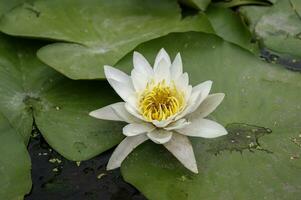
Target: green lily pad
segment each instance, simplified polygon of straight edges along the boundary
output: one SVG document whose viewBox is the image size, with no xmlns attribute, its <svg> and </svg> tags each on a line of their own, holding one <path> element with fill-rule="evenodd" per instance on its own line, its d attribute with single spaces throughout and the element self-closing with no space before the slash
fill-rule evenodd
<svg viewBox="0 0 301 200">
<path fill-rule="evenodd" d="M 136 50 L 144 54 L 149 60 L 153 60 L 158 50 L 163 47 L 174 56 L 180 50 L 184 65 L 184 71 L 188 72 L 190 80 L 194 85 L 206 80 L 213 80 L 213 92 L 224 92 L 226 96 L 224 102 L 210 117 L 226 126 L 229 134 L 219 138 L 213 139 L 191 138 L 199 169 L 199 174 L 195 175 L 186 170 L 164 147 L 148 142 L 139 146 L 126 160 L 122 166 L 122 173 L 125 179 L 145 194 L 148 199 L 174 200 L 225 199 L 297 199 L 301 194 L 301 180 L 300 176 L 301 162 L 301 74 L 297 72 L 292 72 L 280 66 L 263 62 L 247 51 L 210 34 L 192 32 L 173 34 L 139 45 Z M 127 65 L 131 62 L 130 54 L 119 63 L 120 67 Z"/>
<path fill-rule="evenodd" d="M 252 35 L 245 24 L 243 22 L 240 16 L 236 13 L 229 9 L 224 8 L 215 6 L 209 6 L 209 7 L 206 12 L 208 18 L 211 23 L 216 34 L 221 37 L 225 40 L 231 42 L 240 46 L 252 52 L 256 53 L 258 52 L 258 48 L 256 43 L 252 43 Z"/>
<path fill-rule="evenodd" d="M 258 38 L 258 39 L 262 41 L 262 45 L 267 48 L 275 52 L 282 54 L 288 54 L 296 57 L 301 59 L 301 35 L 301 16 L 299 12 L 301 11 L 298 1 L 287 0 L 279 0 L 272 6 L 267 8 L 265 7 L 242 7 L 240 11 L 247 19 L 252 25 L 251 27 Z"/>
<path fill-rule="evenodd" d="M 9 38 L 1 34 L 0 39 L 0 110 L 8 119 L 12 125 L 24 139 L 26 145 L 32 129 L 32 124 L 34 119 L 37 126 L 48 143 L 57 151 L 65 157 L 71 160 L 86 160 L 110 148 L 118 143 L 122 138 L 121 129 L 123 124 L 98 120 L 91 117 L 87 114 L 91 111 L 109 104 L 119 101 L 119 99 L 114 92 L 105 81 L 72 81 L 40 62 L 35 56 L 35 52 L 41 45 Z"/>
<path fill-rule="evenodd" d="M 291 4 L 291 6 L 294 8 L 292 9 L 296 11 L 294 12 L 297 12 L 297 14 L 300 18 L 301 16 L 301 2 L 298 0 L 290 0 Z"/>
<path fill-rule="evenodd" d="M 31 167 L 30 158 L 21 136 L 13 129 L 6 118 L 0 113 L 0 149 L 1 153 L 0 160 L 0 200 L 21 200 L 25 194 L 29 193 L 31 188 L 31 180 L 30 173 Z"/>
<path fill-rule="evenodd" d="M 1 16 L 8 11 L 12 9 L 20 4 L 21 4 L 27 0 L 3 0 L 1 1 L 0 2 L 0 16 Z"/>
<path fill-rule="evenodd" d="M 8 34 L 27 37 L 44 38 L 55 40 L 64 41 L 48 45 L 38 51 L 38 57 L 44 62 L 58 71 L 73 79 L 91 79 L 104 78 L 103 65 L 113 65 L 127 53 L 142 42 L 165 35 L 171 32 L 181 32 L 190 30 L 210 32 L 212 31 L 210 24 L 204 14 L 200 14 L 196 16 L 181 19 L 180 9 L 176 1 L 172 0 L 147 0 L 143 1 L 137 0 L 117 0 L 111 1 L 101 0 L 47 0 L 43 1 L 36 1 L 30 4 L 26 3 L 14 9 L 8 13 L 1 19 L 0 26 L 1 31 Z"/>
<path fill-rule="evenodd" d="M 207 6 L 210 4 L 211 0 L 178 0 L 182 3 L 193 8 L 199 9 L 204 11 L 205 9 L 206 11 Z"/>
</svg>

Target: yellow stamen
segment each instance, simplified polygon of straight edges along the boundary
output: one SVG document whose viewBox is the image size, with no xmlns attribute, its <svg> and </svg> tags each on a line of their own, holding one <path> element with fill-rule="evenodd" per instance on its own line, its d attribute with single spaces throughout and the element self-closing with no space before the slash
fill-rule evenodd
<svg viewBox="0 0 301 200">
<path fill-rule="evenodd" d="M 147 86 L 140 96 L 139 107 L 141 113 L 145 119 L 149 121 L 156 120 L 160 121 L 166 119 L 182 110 L 183 106 L 184 108 L 185 101 L 183 92 L 177 90 L 175 84 L 167 85 L 164 80 L 155 85 L 153 81 L 147 84 Z"/>
</svg>

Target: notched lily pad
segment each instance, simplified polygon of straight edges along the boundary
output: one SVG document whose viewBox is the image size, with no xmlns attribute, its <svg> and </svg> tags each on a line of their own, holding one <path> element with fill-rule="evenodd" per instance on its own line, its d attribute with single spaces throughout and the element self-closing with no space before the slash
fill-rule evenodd
<svg viewBox="0 0 301 200">
<path fill-rule="evenodd" d="M 102 121 L 93 118 L 88 115 L 90 111 L 120 100 L 106 81 L 75 81 L 68 79 L 42 63 L 35 56 L 36 49 L 42 45 L 38 43 L 14 39 L 0 34 L 0 110 L 6 117 L 19 134 L 24 137 L 24 143 L 27 144 L 32 128 L 33 120 L 35 120 L 37 126 L 41 131 L 44 137 L 51 146 L 65 157 L 71 160 L 85 160 L 97 155 L 117 144 L 123 137 L 121 133 L 122 123 Z"/>
<path fill-rule="evenodd" d="M 55 43 L 48 45 L 39 50 L 37 54 L 41 60 L 58 71 L 73 79 L 93 79 L 104 78 L 103 69 L 103 65 L 113 65 L 127 53 L 142 42 L 165 35 L 171 32 L 199 31 L 212 32 L 211 26 L 205 15 L 201 13 L 196 16 L 187 17 L 181 20 L 180 8 L 175 0 L 146 0 L 142 1 L 138 0 L 116 0 L 112 1 L 102 0 L 45 0 L 43 1 L 35 1 L 31 4 L 26 3 L 14 9 L 10 12 L 4 15 L 0 23 L 0 29 L 7 34 L 28 37 L 43 38 L 66 42 Z"/>
<path fill-rule="evenodd" d="M 229 134 L 219 138 L 217 138 L 212 140 L 208 140 L 209 145 L 209 149 L 207 151 L 215 154 L 216 155 L 221 153 L 224 151 L 231 151 L 229 152 L 236 151 L 243 152 L 243 150 L 248 150 L 252 152 L 256 150 L 263 151 L 270 153 L 272 153 L 272 152 L 262 147 L 259 142 L 259 138 L 264 136 L 264 135 L 272 133 L 272 130 L 268 128 L 252 125 L 241 123 L 232 123 L 225 126 Z"/>
</svg>

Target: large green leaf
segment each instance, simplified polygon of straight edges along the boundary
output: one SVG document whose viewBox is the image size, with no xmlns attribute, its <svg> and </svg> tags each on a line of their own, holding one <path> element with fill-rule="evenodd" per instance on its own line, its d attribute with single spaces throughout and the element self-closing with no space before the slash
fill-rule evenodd
<svg viewBox="0 0 301 200">
<path fill-rule="evenodd" d="M 88 159 L 110 148 L 118 143 L 122 138 L 121 130 L 122 124 L 100 121 L 89 116 L 88 113 L 93 110 L 114 102 L 119 100 L 107 83 L 102 81 L 73 81 L 66 78 L 42 63 L 35 57 L 35 51 L 41 45 L 36 45 L 32 42 L 26 42 L 18 40 L 14 40 L 1 35 L 0 40 L 0 110 L 8 119 L 13 127 L 17 129 L 27 144 L 32 127 L 33 118 L 48 143 L 56 150 L 68 159 L 75 160 L 83 160 Z"/>
<path fill-rule="evenodd" d="M 262 41 L 263 45 L 269 49 L 281 54 L 289 54 L 296 57 L 301 58 L 301 35 L 300 37 L 301 29 L 301 15 L 297 13 L 301 11 L 298 1 L 290 0 L 279 0 L 272 6 L 267 8 L 265 7 L 242 7 L 240 10 L 241 13 L 246 16 L 247 20 L 252 24 L 251 28 L 254 28 L 254 32 L 258 38 Z"/>
<path fill-rule="evenodd" d="M 31 167 L 30 158 L 23 142 L 22 138 L 11 126 L 6 118 L 0 113 L 0 150 L 1 154 L 0 159 L 0 200 L 21 200 L 25 194 L 29 193 L 31 186 L 31 182 L 30 171 Z"/>
<path fill-rule="evenodd" d="M 181 19 L 180 9 L 176 1 L 172 0 L 116 0 L 112 1 L 102 0 L 45 0 L 43 1 L 36 1 L 31 4 L 26 3 L 14 9 L 3 17 L 0 23 L 0 29 L 4 32 L 8 34 L 20 36 L 44 38 L 55 40 L 66 41 L 47 45 L 38 51 L 38 57 L 44 62 L 65 75 L 73 79 L 87 79 L 104 78 L 103 69 L 103 64 L 113 65 L 127 53 L 140 43 L 173 32 L 181 32 L 189 30 L 205 31 L 212 32 L 210 24 L 204 14 L 200 14 L 196 16 Z"/>
<path fill-rule="evenodd" d="M 174 56 L 180 50 L 184 64 L 184 71 L 188 72 L 190 80 L 194 85 L 205 80 L 213 80 L 213 92 L 224 92 L 226 96 L 224 101 L 211 117 L 227 127 L 229 135 L 215 139 L 191 138 L 195 152 L 199 169 L 199 175 L 194 175 L 187 170 L 162 146 L 147 142 L 136 149 L 122 165 L 122 173 L 126 181 L 130 182 L 146 195 L 150 199 L 171 200 L 228 199 L 298 199 L 301 194 L 301 144 L 300 132 L 301 128 L 301 74 L 289 71 L 282 67 L 266 63 L 258 59 L 249 52 L 237 46 L 224 41 L 213 35 L 192 32 L 173 34 L 140 45 L 136 50 L 146 55 L 148 59 L 153 60 L 158 50 L 163 47 Z M 128 65 L 131 59 L 130 55 L 119 63 L 120 66 Z"/>
<path fill-rule="evenodd" d="M 26 0 L 3 0 L 1 1 L 0 2 L 0 16 L 1 16 L 8 11 L 12 9 L 18 5 L 26 1 Z M 28 0 L 29 1 L 31 0 Z"/>
<path fill-rule="evenodd" d="M 258 51 L 256 43 L 252 43 L 252 36 L 250 32 L 246 26 L 243 22 L 240 16 L 236 13 L 229 9 L 224 8 L 215 6 L 211 6 L 207 9 L 206 13 L 208 17 L 208 18 L 211 23 L 216 34 L 224 39 L 240 46 L 254 53 Z"/>
</svg>

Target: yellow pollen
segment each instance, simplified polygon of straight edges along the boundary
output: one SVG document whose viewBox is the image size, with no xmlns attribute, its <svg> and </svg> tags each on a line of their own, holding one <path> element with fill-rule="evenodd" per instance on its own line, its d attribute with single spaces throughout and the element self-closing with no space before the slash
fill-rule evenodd
<svg viewBox="0 0 301 200">
<path fill-rule="evenodd" d="M 149 121 L 156 120 L 160 121 L 166 119 L 182 110 L 185 102 L 183 92 L 178 91 L 174 84 L 166 85 L 165 80 L 164 80 L 154 85 L 153 81 L 147 84 L 147 86 L 140 96 L 139 104 L 139 108 L 141 113 L 145 119 Z"/>
</svg>

